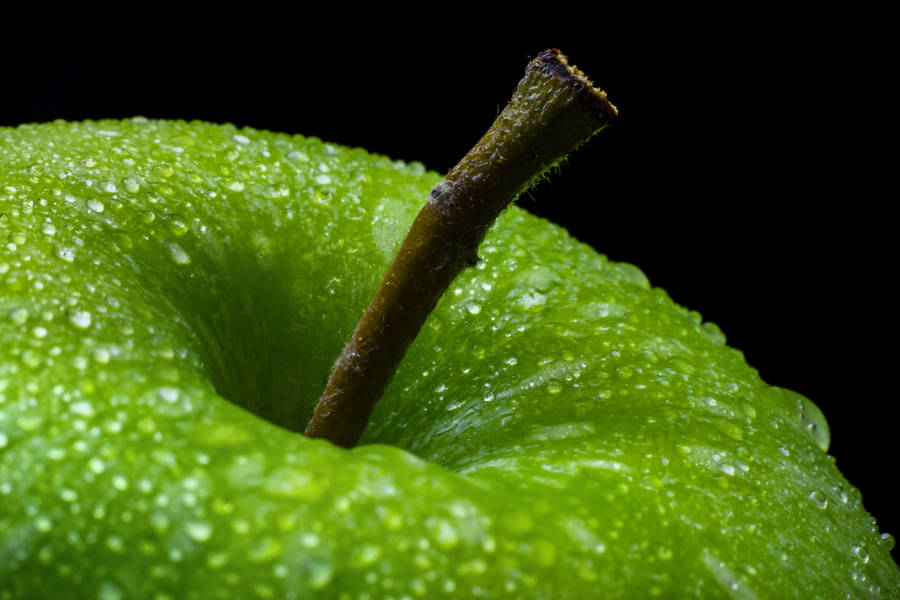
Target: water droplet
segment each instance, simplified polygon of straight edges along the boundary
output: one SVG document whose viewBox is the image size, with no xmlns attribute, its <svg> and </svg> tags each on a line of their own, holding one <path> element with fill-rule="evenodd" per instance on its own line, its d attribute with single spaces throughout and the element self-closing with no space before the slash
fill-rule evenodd
<svg viewBox="0 0 900 600">
<path fill-rule="evenodd" d="M 68 247 L 59 247 L 57 250 L 57 256 L 61 259 L 67 262 L 73 262 L 74 260 L 75 254 L 74 250 Z"/>
<path fill-rule="evenodd" d="M 17 325 L 23 325 L 27 320 L 29 315 L 27 309 L 23 308 L 19 308 L 10 312 L 9 316 L 12 322 Z"/>
<path fill-rule="evenodd" d="M 52 529 L 52 521 L 48 517 L 44 516 L 39 516 L 35 521 L 35 528 L 40 532 L 46 533 Z"/>
<path fill-rule="evenodd" d="M 309 588 L 315 590 L 323 589 L 331 580 L 334 573 L 334 565 L 329 555 L 318 554 L 310 557 L 303 562 L 300 569 L 305 572 Z"/>
<path fill-rule="evenodd" d="M 382 549 L 378 546 L 369 544 L 365 544 L 356 549 L 355 563 L 357 567 L 364 567 L 375 563 L 380 557 L 382 553 Z"/>
<path fill-rule="evenodd" d="M 120 553 L 124 551 L 124 543 L 123 539 L 119 536 L 114 535 L 107 538 L 106 543 L 107 548 L 116 553 Z"/>
<path fill-rule="evenodd" d="M 320 184 L 325 185 L 331 184 L 331 180 L 330 176 L 323 174 L 319 174 L 321 175 L 316 176 L 315 181 Z"/>
<path fill-rule="evenodd" d="M 171 259 L 175 264 L 184 266 L 191 264 L 191 257 L 177 242 L 169 242 L 165 245 L 168 251 Z"/>
<path fill-rule="evenodd" d="M 98 600 L 122 600 L 123 596 L 123 592 L 118 587 L 112 583 L 107 581 L 101 585 L 98 595 Z"/>
<path fill-rule="evenodd" d="M 113 193 L 117 191 L 117 186 L 112 182 L 102 182 L 99 187 L 102 190 L 109 193 Z"/>
<path fill-rule="evenodd" d="M 167 387 L 163 387 L 158 389 L 158 394 L 160 398 L 169 403 L 175 403 L 179 399 L 180 393 L 177 388 Z"/>
<path fill-rule="evenodd" d="M 109 363 L 111 358 L 111 354 L 109 350 L 102 347 L 93 349 L 93 357 L 96 362 L 101 364 L 105 364 Z"/>
<path fill-rule="evenodd" d="M 140 190 L 140 186 L 137 180 L 133 178 L 126 178 L 123 182 L 126 191 L 130 193 L 135 193 Z"/>
<path fill-rule="evenodd" d="M 880 539 L 885 546 L 888 551 L 892 551 L 895 546 L 895 539 L 893 535 L 887 532 L 881 534 Z M 0 444 L 0 447 L 2 447 L 2 444 Z"/>
<path fill-rule="evenodd" d="M 174 235 L 179 236 L 183 235 L 189 231 L 189 226 L 184 218 L 179 215 L 173 214 L 166 217 L 167 225 L 170 232 Z"/>
<path fill-rule="evenodd" d="M 244 184 L 243 183 L 238 181 L 233 181 L 235 182 L 232 182 L 227 186 L 229 190 L 236 192 L 240 192 L 244 190 L 245 188 Z"/>
<path fill-rule="evenodd" d="M 171 177 L 174 173 L 173 168 L 167 164 L 163 163 L 157 165 L 152 168 L 152 172 L 153 174 L 162 178 L 167 178 Z"/>
<path fill-rule="evenodd" d="M 864 545 L 860 544 L 852 546 L 852 551 L 855 556 L 861 561 L 865 564 L 869 562 L 869 553 L 867 549 Z"/>
<path fill-rule="evenodd" d="M 102 474 L 105 470 L 105 464 L 103 460 L 97 457 L 94 457 L 89 460 L 88 466 L 91 471 L 96 474 Z"/>
<path fill-rule="evenodd" d="M 144 210 L 139 213 L 142 221 L 146 224 L 150 224 L 156 219 L 156 215 L 153 211 L 149 210 Z"/>
<path fill-rule="evenodd" d="M 80 401 L 74 403 L 70 405 L 70 411 L 75 414 L 80 416 L 91 417 L 94 415 L 94 410 L 93 406 L 90 402 L 84 401 Z"/>
<path fill-rule="evenodd" d="M 459 535 L 455 528 L 445 519 L 432 517 L 426 520 L 426 527 L 432 539 L 441 547 L 447 549 L 454 547 L 459 542 Z"/>
<path fill-rule="evenodd" d="M 86 201 L 87 207 L 94 212 L 98 213 L 102 213 L 105 209 L 105 205 L 100 201 L 96 199 L 90 199 Z"/>
<path fill-rule="evenodd" d="M 242 145 L 246 145 L 250 143 L 250 139 L 245 136 L 240 134 L 236 134 L 232 136 L 232 139 L 236 142 Z"/>
<path fill-rule="evenodd" d="M 255 544 L 249 551 L 248 555 L 249 561 L 260 563 L 273 560 L 282 555 L 282 547 L 280 543 L 269 537 L 264 537 Z"/>
<path fill-rule="evenodd" d="M 809 493 L 809 498 L 818 508 L 822 509 L 826 509 L 828 505 L 828 498 L 822 491 L 816 490 Z"/>
<path fill-rule="evenodd" d="M 481 305 L 475 302 L 467 302 L 465 306 L 466 309 L 469 314 L 476 315 L 480 313 L 482 309 Z"/>
<path fill-rule="evenodd" d="M 552 395 L 557 394 L 561 392 L 563 388 L 563 384 L 559 380 L 550 378 L 544 383 L 544 388 L 546 392 Z"/>
<path fill-rule="evenodd" d="M 211 524 L 207 522 L 202 521 L 198 522 L 191 522 L 186 525 L 186 531 L 189 537 L 195 541 L 202 542 L 209 540 L 212 534 L 213 528 Z"/>
<path fill-rule="evenodd" d="M 76 328 L 82 329 L 86 329 L 90 327 L 92 323 L 92 316 L 89 311 L 79 310 L 70 313 L 69 320 Z"/>
<path fill-rule="evenodd" d="M 5 433 L 1 432 L 0 433 L 0 449 L 5 448 L 8 444 L 9 439 L 7 435 Z"/>
<path fill-rule="evenodd" d="M 822 450 L 827 452 L 830 442 L 830 431 L 826 420 L 822 412 L 812 401 L 805 397 L 797 394 L 799 405 L 799 413 L 798 417 L 804 429 Z"/>
</svg>

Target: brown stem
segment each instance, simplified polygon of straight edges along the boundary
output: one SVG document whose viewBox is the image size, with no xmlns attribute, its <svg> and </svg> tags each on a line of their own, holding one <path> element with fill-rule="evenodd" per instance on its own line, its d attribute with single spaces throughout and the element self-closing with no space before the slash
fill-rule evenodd
<svg viewBox="0 0 900 600">
<path fill-rule="evenodd" d="M 477 250 L 486 233 L 501 211 L 545 172 L 606 125 L 618 111 L 596 87 L 555 48 L 540 53 L 529 65 L 511 100 L 482 138 L 435 188 L 410 229 L 381 284 L 334 369 L 305 432 L 308 437 L 325 438 L 345 448 L 358 443 L 373 408 L 389 384 L 406 351 L 444 292 L 464 268 L 478 263 Z"/>
</svg>

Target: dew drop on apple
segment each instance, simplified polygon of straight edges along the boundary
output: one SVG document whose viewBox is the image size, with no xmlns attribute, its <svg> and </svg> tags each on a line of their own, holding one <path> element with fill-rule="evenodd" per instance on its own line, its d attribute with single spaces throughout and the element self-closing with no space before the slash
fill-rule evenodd
<svg viewBox="0 0 900 600">
<path fill-rule="evenodd" d="M 8 435 L 0 431 L 0 449 L 4 448 L 8 445 L 9 441 Z"/>
<path fill-rule="evenodd" d="M 448 549 L 456 546 L 459 540 L 459 534 L 449 521 L 441 518 L 431 517 L 426 522 L 426 527 L 433 541 L 443 548 Z"/>
<path fill-rule="evenodd" d="M 120 553 L 124 552 L 124 543 L 123 539 L 119 536 L 114 535 L 107 538 L 106 543 L 106 547 L 110 550 L 115 553 Z"/>
<path fill-rule="evenodd" d="M 816 507 L 822 509 L 826 509 L 828 505 L 828 498 L 821 490 L 815 490 L 809 493 L 808 497 Z"/>
<path fill-rule="evenodd" d="M 895 539 L 893 535 L 889 532 L 885 532 L 880 535 L 880 540 L 887 550 L 889 552 L 893 550 L 895 546 Z"/>
<path fill-rule="evenodd" d="M 563 383 L 557 379 L 551 378 L 544 383 L 544 388 L 547 393 L 553 395 L 559 394 L 563 388 Z"/>
<path fill-rule="evenodd" d="M 249 551 L 248 558 L 251 562 L 260 563 L 268 562 L 274 560 L 282 555 L 282 547 L 280 543 L 270 537 L 262 537 Z"/>
<path fill-rule="evenodd" d="M 12 322 L 17 325 L 23 325 L 27 321 L 29 314 L 27 309 L 23 308 L 18 308 L 13 310 L 9 313 L 9 317 Z"/>
<path fill-rule="evenodd" d="M 92 417 L 94 414 L 94 409 L 91 403 L 86 401 L 79 401 L 70 405 L 69 410 L 74 414 L 81 416 L 88 417 Z"/>
<path fill-rule="evenodd" d="M 56 253 L 58 258 L 66 262 L 74 262 L 75 252 L 72 248 L 63 246 L 58 248 Z"/>
<path fill-rule="evenodd" d="M 166 245 L 170 259 L 177 265 L 183 266 L 191 264 L 191 256 L 185 251 L 183 247 L 176 242 L 168 242 Z"/>
<path fill-rule="evenodd" d="M 66 455 L 66 451 L 62 448 L 50 448 L 47 452 L 47 458 L 53 461 L 58 461 L 63 459 Z"/>
<path fill-rule="evenodd" d="M 482 310 L 482 306 L 478 303 L 474 302 L 466 302 L 465 308 L 468 313 L 472 315 L 476 315 L 480 314 Z"/>
<path fill-rule="evenodd" d="M 105 211 L 105 206 L 103 202 L 99 200 L 95 199 L 90 199 L 86 201 L 87 207 L 92 211 L 96 213 L 101 213 Z"/>
<path fill-rule="evenodd" d="M 192 522 L 186 524 L 185 529 L 189 537 L 195 541 L 202 542 L 209 540 L 212 535 L 213 529 L 212 525 L 208 522 L 202 521 Z"/>
<path fill-rule="evenodd" d="M 162 178 L 168 178 L 174 175 L 174 170 L 170 165 L 165 163 L 160 164 L 156 165 L 151 169 L 152 174 Z"/>
<path fill-rule="evenodd" d="M 176 236 L 181 236 L 188 232 L 190 228 L 185 218 L 180 215 L 175 214 L 167 215 L 167 226 L 169 231 Z"/>
<path fill-rule="evenodd" d="M 365 567 L 373 564 L 382 556 L 382 550 L 380 546 L 369 544 L 363 544 L 355 550 L 354 562 L 357 567 Z"/>
<path fill-rule="evenodd" d="M 124 596 L 122 591 L 114 584 L 106 580 L 101 586 L 98 595 L 98 600 L 121 600 Z"/>
<path fill-rule="evenodd" d="M 69 320 L 72 325 L 79 329 L 86 329 L 90 327 L 92 323 L 92 315 L 89 311 L 81 310 L 77 310 L 70 313 Z"/>
<path fill-rule="evenodd" d="M 115 231 L 110 234 L 113 241 L 119 250 L 123 251 L 133 249 L 133 242 L 130 236 L 126 232 L 122 231 Z"/>
<path fill-rule="evenodd" d="M 856 558 L 864 564 L 869 562 L 869 554 L 868 550 L 865 545 L 861 544 L 853 545 L 851 548 L 852 553 L 856 556 Z"/>
<path fill-rule="evenodd" d="M 799 413 L 798 417 L 804 429 L 823 451 L 827 451 L 830 443 L 830 431 L 826 420 L 820 409 L 809 399 L 798 394 L 799 398 Z"/>
<path fill-rule="evenodd" d="M 44 533 L 49 532 L 52 528 L 52 521 L 46 516 L 43 515 L 36 518 L 34 523 L 37 531 Z"/>
<path fill-rule="evenodd" d="M 142 221 L 146 224 L 150 224 L 154 222 L 156 218 L 156 214 L 150 210 L 144 210 L 139 213 Z"/>
<path fill-rule="evenodd" d="M 137 193 L 140 189 L 140 185 L 138 181 L 134 178 L 129 177 L 123 180 L 123 185 L 125 190 L 130 193 Z"/>
<path fill-rule="evenodd" d="M 223 567 L 227 563 L 229 558 L 228 554 L 220 552 L 218 552 L 209 555 L 206 560 L 206 565 L 210 568 L 215 570 Z"/>
</svg>

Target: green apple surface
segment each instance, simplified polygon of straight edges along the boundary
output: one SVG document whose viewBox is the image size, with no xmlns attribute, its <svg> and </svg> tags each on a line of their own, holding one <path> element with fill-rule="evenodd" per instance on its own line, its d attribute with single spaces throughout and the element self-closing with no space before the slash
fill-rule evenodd
<svg viewBox="0 0 900 600">
<path fill-rule="evenodd" d="M 0 130 L 0 582 L 0 599 L 39 598 L 416 598 L 420 597 L 605 598 L 790 598 L 899 597 L 900 572 L 889 555 L 890 545 L 827 453 L 828 427 L 815 405 L 795 393 L 766 385 L 715 326 L 675 304 L 632 266 L 610 262 L 553 225 L 513 207 L 502 216 L 481 247 L 481 263 L 463 274 L 439 303 L 372 416 L 361 446 L 349 451 L 300 435 L 332 366 L 437 176 L 422 168 L 312 139 L 204 124 L 137 119 L 125 122 L 57 123 Z"/>
</svg>

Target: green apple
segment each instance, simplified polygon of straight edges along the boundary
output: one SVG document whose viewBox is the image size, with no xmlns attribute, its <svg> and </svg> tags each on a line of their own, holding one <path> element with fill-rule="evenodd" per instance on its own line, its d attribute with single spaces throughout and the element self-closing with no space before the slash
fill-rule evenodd
<svg viewBox="0 0 900 600">
<path fill-rule="evenodd" d="M 310 415 L 331 367 L 437 176 L 422 168 L 317 140 L 217 125 L 137 119 L 122 122 L 56 123 L 0 130 L 0 573 L 0 598 L 412 598 L 455 597 L 570 598 L 794 598 L 899 597 L 900 573 L 861 499 L 827 454 L 828 428 L 816 406 L 796 393 L 766 385 L 715 327 L 676 305 L 632 266 L 610 262 L 553 225 L 513 207 L 503 215 L 482 244 L 478 266 L 463 273 L 435 309 L 372 416 L 361 445 L 349 451 L 296 433 L 296 412 Z"/>
</svg>

